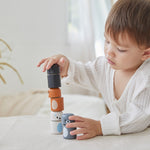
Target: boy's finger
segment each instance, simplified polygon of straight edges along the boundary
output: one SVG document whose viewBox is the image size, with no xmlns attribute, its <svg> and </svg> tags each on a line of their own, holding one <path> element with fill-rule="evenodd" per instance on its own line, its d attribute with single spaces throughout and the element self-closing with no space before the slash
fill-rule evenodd
<svg viewBox="0 0 150 150">
<path fill-rule="evenodd" d="M 84 118 L 79 116 L 71 116 L 70 115 L 69 120 L 81 121 L 80 122 L 84 121 Z"/>
<path fill-rule="evenodd" d="M 43 59 L 38 63 L 37 67 L 40 67 L 42 63 L 44 63 L 47 58 L 44 59 Z"/>
<path fill-rule="evenodd" d="M 74 122 L 72 123 L 67 123 L 66 126 L 68 128 L 78 128 L 76 127 L 80 128 L 84 128 L 85 126 L 85 124 L 81 122 Z"/>
<path fill-rule="evenodd" d="M 53 66 L 51 65 L 55 64 L 55 61 L 50 59 L 47 64 L 46 69 L 48 70 Z"/>
<path fill-rule="evenodd" d="M 77 140 L 81 140 L 88 139 L 90 138 L 88 134 L 83 134 L 85 135 L 77 136 Z"/>
<path fill-rule="evenodd" d="M 44 64 L 43 68 L 43 72 L 45 72 L 47 67 L 47 65 L 49 61 L 48 59 L 47 59 Z"/>
<path fill-rule="evenodd" d="M 62 58 L 58 57 L 52 57 L 54 58 L 50 58 L 46 68 L 47 70 L 51 68 L 53 66 L 51 65 L 58 64 L 60 66 L 64 66 L 64 61 L 65 63 L 63 56 Z"/>
<path fill-rule="evenodd" d="M 86 134 L 87 133 L 85 128 L 80 128 L 82 129 L 77 129 L 70 132 L 71 135 L 84 134 Z"/>
<path fill-rule="evenodd" d="M 45 62 L 44 69 L 45 70 L 47 70 L 51 68 L 52 66 L 52 65 L 56 64 L 58 60 L 55 58 L 50 58 L 46 60 L 48 62 Z"/>
</svg>

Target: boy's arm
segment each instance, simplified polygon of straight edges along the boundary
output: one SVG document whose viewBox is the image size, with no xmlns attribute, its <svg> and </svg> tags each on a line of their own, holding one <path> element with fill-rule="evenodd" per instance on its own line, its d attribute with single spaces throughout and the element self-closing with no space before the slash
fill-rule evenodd
<svg viewBox="0 0 150 150">
<path fill-rule="evenodd" d="M 70 60 L 70 63 L 68 71 L 68 76 L 63 78 L 62 81 L 63 83 L 68 84 L 75 84 L 84 88 L 89 89 L 87 90 L 98 91 L 99 89 L 99 85 L 101 85 L 101 83 L 100 83 L 102 79 L 104 71 L 104 58 L 102 57 L 100 57 L 98 58 L 92 62 L 84 63 L 86 64 L 79 62 Z"/>
<path fill-rule="evenodd" d="M 133 102 L 130 102 L 127 106 L 123 106 L 126 107 L 126 112 L 123 113 L 119 115 L 117 114 L 118 113 L 112 112 L 104 116 L 101 119 L 100 118 L 103 135 L 109 135 L 113 134 L 115 135 L 119 135 L 123 133 L 133 133 L 142 131 L 147 128 L 150 124 L 150 88 L 147 88 L 136 97 Z"/>
</svg>

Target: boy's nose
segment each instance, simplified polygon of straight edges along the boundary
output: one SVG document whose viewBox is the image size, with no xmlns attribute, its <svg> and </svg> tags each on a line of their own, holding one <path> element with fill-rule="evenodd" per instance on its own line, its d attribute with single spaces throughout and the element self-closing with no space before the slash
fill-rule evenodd
<svg viewBox="0 0 150 150">
<path fill-rule="evenodd" d="M 115 55 L 115 53 L 112 47 L 111 47 L 107 49 L 107 55 L 111 57 L 114 57 Z"/>
</svg>

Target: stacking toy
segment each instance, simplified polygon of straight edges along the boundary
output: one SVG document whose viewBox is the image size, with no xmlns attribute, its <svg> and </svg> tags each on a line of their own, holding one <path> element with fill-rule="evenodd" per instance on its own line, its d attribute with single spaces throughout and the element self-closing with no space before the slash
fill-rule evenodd
<svg viewBox="0 0 150 150">
<path fill-rule="evenodd" d="M 48 70 L 47 69 L 47 73 L 48 85 L 49 89 L 48 91 L 50 100 L 51 108 L 51 133 L 54 134 L 62 134 L 63 129 L 62 126 L 61 120 L 62 114 L 63 109 L 64 111 L 64 106 L 63 97 L 61 97 L 61 90 L 58 88 L 61 87 L 60 72 L 59 65 L 55 64 Z"/>
<path fill-rule="evenodd" d="M 77 128 L 66 128 L 66 124 L 69 123 L 76 122 L 73 120 L 69 120 L 69 116 L 72 116 L 74 114 L 70 113 L 65 113 L 62 115 L 62 119 L 61 122 L 62 120 L 63 130 L 63 135 L 64 139 L 76 139 L 76 135 L 70 135 L 70 131 L 72 131 L 76 129 Z"/>
<path fill-rule="evenodd" d="M 70 135 L 70 131 L 77 129 L 75 128 L 66 128 L 66 124 L 69 123 L 73 122 L 75 121 L 69 120 L 69 116 L 70 116 L 74 115 L 71 113 L 67 113 L 63 114 L 64 106 L 63 96 L 62 98 L 61 95 L 61 91 L 59 87 L 61 87 L 60 72 L 59 65 L 55 64 L 48 70 L 47 71 L 48 87 L 49 87 L 48 94 L 49 94 L 51 110 L 51 133 L 54 134 L 63 134 L 64 139 L 76 139 L 76 135 Z"/>
</svg>

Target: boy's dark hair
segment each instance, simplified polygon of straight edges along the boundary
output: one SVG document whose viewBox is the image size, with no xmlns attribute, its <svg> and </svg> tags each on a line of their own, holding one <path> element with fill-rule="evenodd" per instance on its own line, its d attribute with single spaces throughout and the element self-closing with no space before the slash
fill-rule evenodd
<svg viewBox="0 0 150 150">
<path fill-rule="evenodd" d="M 121 33 L 126 33 L 137 43 L 138 47 L 150 48 L 150 0 L 118 0 L 113 6 L 110 12 L 106 21 L 105 28 L 105 32 L 108 34 L 117 42 L 118 36 Z"/>
</svg>

